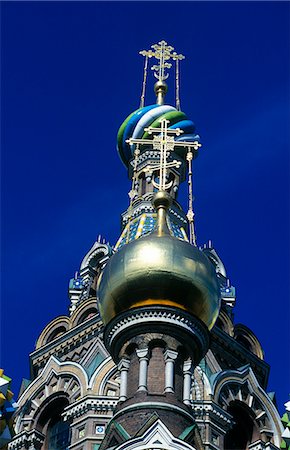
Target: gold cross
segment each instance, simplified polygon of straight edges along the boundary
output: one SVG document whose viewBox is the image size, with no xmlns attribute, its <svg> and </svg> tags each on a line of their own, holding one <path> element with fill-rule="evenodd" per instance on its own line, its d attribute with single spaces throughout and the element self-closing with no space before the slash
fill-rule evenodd
<svg viewBox="0 0 290 450">
<path fill-rule="evenodd" d="M 165 69 L 171 69 L 172 64 L 168 62 L 170 59 L 175 60 L 181 60 L 185 58 L 182 54 L 178 54 L 174 51 L 173 53 L 174 47 L 167 45 L 166 41 L 163 40 L 151 46 L 152 50 L 151 49 L 147 51 L 145 50 L 139 52 L 142 56 L 146 56 L 150 58 L 154 57 L 159 60 L 159 64 L 153 65 L 151 69 L 154 71 L 154 75 L 159 81 L 163 81 L 168 78 L 169 74 L 165 74 Z"/>
<path fill-rule="evenodd" d="M 174 141 L 174 136 L 178 136 L 184 132 L 180 128 L 172 129 L 168 129 L 168 125 L 169 121 L 164 118 L 160 120 L 161 128 L 151 127 L 145 128 L 145 130 L 149 135 L 154 134 L 153 139 L 137 139 L 129 138 L 126 142 L 130 144 L 152 145 L 154 150 L 160 150 L 160 161 L 153 166 L 148 166 L 147 171 L 159 168 L 160 171 L 159 184 L 152 180 L 152 184 L 160 191 L 164 191 L 172 186 L 172 180 L 170 183 L 166 183 L 167 173 L 167 169 L 171 167 L 179 168 L 182 162 L 175 160 L 171 162 L 167 162 L 168 155 L 170 151 L 174 151 L 174 147 L 183 147 L 192 148 L 197 151 L 201 145 L 198 141 L 188 142 L 185 141 L 179 142 Z"/>
</svg>

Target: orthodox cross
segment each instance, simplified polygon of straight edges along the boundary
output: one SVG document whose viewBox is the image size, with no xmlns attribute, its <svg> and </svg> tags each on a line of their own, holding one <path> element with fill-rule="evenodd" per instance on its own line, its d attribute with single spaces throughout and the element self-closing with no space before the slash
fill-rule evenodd
<svg viewBox="0 0 290 450">
<path fill-rule="evenodd" d="M 173 129 L 169 129 L 168 126 L 169 121 L 164 118 L 160 120 L 161 128 L 154 127 L 150 127 L 143 129 L 150 135 L 154 135 L 152 139 L 135 139 L 131 138 L 125 141 L 131 145 L 136 143 L 139 149 L 139 145 L 152 145 L 154 150 L 160 150 L 160 162 L 158 162 L 153 166 L 148 167 L 147 170 L 160 169 L 159 184 L 152 180 L 152 185 L 160 191 L 164 191 L 170 188 L 173 182 L 166 183 L 167 173 L 167 169 L 171 167 L 179 168 L 182 162 L 175 160 L 171 162 L 167 162 L 170 151 L 174 151 L 174 147 L 185 147 L 196 150 L 202 145 L 198 141 L 188 142 L 178 142 L 174 141 L 174 136 L 178 136 L 184 132 L 180 128 Z"/>
<path fill-rule="evenodd" d="M 182 54 L 178 54 L 174 51 L 173 53 L 174 47 L 167 45 L 166 41 L 162 40 L 156 44 L 152 45 L 150 50 L 146 51 L 147 50 L 140 51 L 139 53 L 147 58 L 155 57 L 159 62 L 159 64 L 153 65 L 151 69 L 154 71 L 154 75 L 159 81 L 163 81 L 168 78 L 169 74 L 165 74 L 165 69 L 171 69 L 172 64 L 168 62 L 171 59 L 176 61 L 181 60 L 185 58 Z"/>
</svg>

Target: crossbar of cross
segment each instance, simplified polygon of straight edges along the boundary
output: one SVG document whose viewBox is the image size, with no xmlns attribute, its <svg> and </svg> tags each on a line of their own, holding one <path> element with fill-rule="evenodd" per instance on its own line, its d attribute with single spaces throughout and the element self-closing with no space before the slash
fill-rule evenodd
<svg viewBox="0 0 290 450">
<path fill-rule="evenodd" d="M 154 71 L 154 75 L 159 81 L 163 81 L 168 78 L 168 74 L 165 74 L 165 69 L 171 69 L 172 64 L 167 61 L 171 60 L 171 59 L 175 61 L 185 59 L 184 55 L 178 54 L 174 51 L 174 47 L 168 45 L 166 41 L 163 40 L 151 46 L 152 50 L 151 49 L 147 51 L 145 50 L 138 52 L 142 55 L 150 58 L 155 57 L 159 62 L 159 64 L 154 65 L 150 68 Z"/>
<path fill-rule="evenodd" d="M 192 148 L 197 151 L 201 144 L 197 141 L 185 141 L 179 142 L 174 140 L 174 136 L 178 136 L 182 134 L 182 130 L 178 128 L 174 129 L 169 129 L 167 124 L 171 123 L 163 117 L 160 121 L 161 127 L 149 127 L 144 129 L 149 135 L 154 134 L 153 139 L 131 138 L 126 141 L 130 145 L 136 144 L 139 145 L 152 145 L 153 149 L 160 151 L 160 161 L 152 166 L 147 168 L 148 171 L 159 168 L 160 170 L 159 183 L 153 182 L 152 180 L 153 185 L 161 191 L 168 189 L 173 183 L 166 183 L 167 173 L 167 169 L 171 167 L 180 167 L 181 162 L 176 160 L 168 163 L 167 159 L 170 151 L 174 151 L 175 147 L 187 147 L 188 149 Z"/>
</svg>

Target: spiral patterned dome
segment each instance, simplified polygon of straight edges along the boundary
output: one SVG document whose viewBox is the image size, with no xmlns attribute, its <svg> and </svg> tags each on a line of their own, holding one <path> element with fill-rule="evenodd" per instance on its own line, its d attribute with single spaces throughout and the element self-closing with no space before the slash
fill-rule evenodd
<svg viewBox="0 0 290 450">
<path fill-rule="evenodd" d="M 139 109 L 130 114 L 124 121 L 119 129 L 117 137 L 117 147 L 119 155 L 123 163 L 128 166 L 129 162 L 133 157 L 134 149 L 134 145 L 129 145 L 126 141 L 130 138 L 138 138 L 149 139 L 152 137 L 144 129 L 150 126 L 155 127 L 160 127 L 160 120 L 164 118 L 169 121 L 169 128 L 174 129 L 179 128 L 183 131 L 182 135 L 175 138 L 176 141 L 199 141 L 199 136 L 195 132 L 195 125 L 183 112 L 179 111 L 174 107 L 169 105 L 162 105 L 154 104 Z M 181 156 L 185 156 L 185 148 L 179 146 L 176 152 Z"/>
</svg>

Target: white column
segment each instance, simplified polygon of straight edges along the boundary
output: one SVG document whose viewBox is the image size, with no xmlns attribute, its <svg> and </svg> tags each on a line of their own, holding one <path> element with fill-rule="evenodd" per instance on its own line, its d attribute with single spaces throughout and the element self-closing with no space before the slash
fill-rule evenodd
<svg viewBox="0 0 290 450">
<path fill-rule="evenodd" d="M 139 374 L 138 391 L 146 391 L 147 393 L 147 383 L 148 363 L 149 359 L 148 355 L 149 353 L 148 348 L 144 348 L 146 349 L 137 349 L 136 352 L 139 359 Z"/>
<path fill-rule="evenodd" d="M 119 372 L 120 370 L 120 394 L 119 401 L 125 401 L 127 398 L 127 394 L 128 372 L 130 364 L 130 361 L 124 358 L 119 362 L 118 367 Z"/>
<path fill-rule="evenodd" d="M 176 359 L 178 355 L 178 352 L 171 350 L 167 349 L 164 354 L 165 364 L 165 392 L 169 392 L 173 393 L 174 391 L 174 364 Z"/>
<path fill-rule="evenodd" d="M 192 360 L 188 360 L 184 362 L 183 369 L 183 377 L 184 375 L 183 382 L 183 400 L 184 404 L 189 405 L 190 405 L 191 382 L 192 378 Z"/>
</svg>

